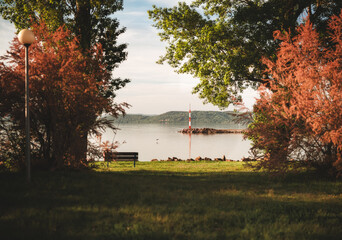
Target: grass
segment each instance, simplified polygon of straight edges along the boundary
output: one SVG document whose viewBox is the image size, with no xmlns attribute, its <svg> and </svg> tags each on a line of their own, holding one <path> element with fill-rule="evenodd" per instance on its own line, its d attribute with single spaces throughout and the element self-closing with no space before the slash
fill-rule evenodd
<svg viewBox="0 0 342 240">
<path fill-rule="evenodd" d="M 135 168 L 129 163 L 112 163 L 109 168 L 99 163 L 92 171 L 33 172 L 31 185 L 26 184 L 24 173 L 0 173 L 0 239 L 166 239 L 340 239 L 342 235 L 342 181 L 320 179 L 311 173 L 303 173 L 287 175 L 283 178 L 272 178 L 263 172 L 254 172 L 239 162 L 139 162 Z"/>
</svg>

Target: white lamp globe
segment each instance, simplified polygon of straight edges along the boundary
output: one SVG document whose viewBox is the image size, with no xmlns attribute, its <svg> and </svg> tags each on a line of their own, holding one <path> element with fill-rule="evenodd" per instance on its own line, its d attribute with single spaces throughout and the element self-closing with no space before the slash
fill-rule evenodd
<svg viewBox="0 0 342 240">
<path fill-rule="evenodd" d="M 18 35 L 19 42 L 24 45 L 28 45 L 32 44 L 35 40 L 35 37 L 32 31 L 27 29 L 24 29 L 20 31 Z"/>
</svg>

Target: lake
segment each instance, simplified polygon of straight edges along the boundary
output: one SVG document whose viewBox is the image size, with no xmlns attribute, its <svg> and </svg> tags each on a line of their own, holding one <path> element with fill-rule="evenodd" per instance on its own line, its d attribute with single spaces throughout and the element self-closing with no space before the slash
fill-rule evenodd
<svg viewBox="0 0 342 240">
<path fill-rule="evenodd" d="M 199 156 L 213 158 L 222 158 L 224 154 L 226 158 L 234 160 L 239 160 L 243 157 L 247 157 L 251 144 L 250 140 L 243 140 L 243 134 L 222 134 L 208 135 L 182 134 L 177 132 L 187 126 L 182 125 L 155 124 L 123 124 L 117 127 L 121 130 L 115 132 L 111 130 L 105 131 L 102 136 L 102 142 L 109 141 L 110 143 L 118 141 L 119 143 L 118 151 L 139 152 L 139 161 L 151 161 L 152 159 L 165 160 L 169 157 L 176 157 L 182 159 L 195 158 Z M 192 126 L 197 128 L 207 127 L 221 129 L 228 128 L 244 128 L 244 126 L 236 125 L 228 126 L 213 125 L 209 126 Z"/>
</svg>

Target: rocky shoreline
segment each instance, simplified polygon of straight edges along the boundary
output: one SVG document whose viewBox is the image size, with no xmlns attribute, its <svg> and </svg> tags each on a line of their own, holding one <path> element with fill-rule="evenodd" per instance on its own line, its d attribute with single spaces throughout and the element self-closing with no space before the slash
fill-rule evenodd
<svg viewBox="0 0 342 240">
<path fill-rule="evenodd" d="M 247 158 L 243 158 L 240 160 L 235 160 L 229 159 L 224 156 L 221 158 L 211 158 L 205 157 L 203 158 L 199 156 L 200 157 L 198 157 L 194 159 L 193 158 L 187 159 L 182 159 L 175 157 L 167 157 L 169 158 L 165 160 L 153 159 L 152 158 L 151 162 L 172 162 L 170 161 L 179 162 L 190 162 L 197 161 L 195 162 L 204 161 L 221 161 L 234 162 L 238 162 L 242 161 L 244 162 L 251 161 L 255 161 L 255 159 Z"/>
<path fill-rule="evenodd" d="M 193 128 L 189 129 L 183 129 L 177 132 L 184 134 L 220 134 L 233 134 L 242 133 L 246 130 L 242 129 L 222 129 L 204 128 Z"/>
</svg>

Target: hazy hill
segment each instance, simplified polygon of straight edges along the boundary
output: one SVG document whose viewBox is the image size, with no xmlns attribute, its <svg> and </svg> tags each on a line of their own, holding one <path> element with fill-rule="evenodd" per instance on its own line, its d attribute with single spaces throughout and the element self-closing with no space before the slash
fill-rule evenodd
<svg viewBox="0 0 342 240">
<path fill-rule="evenodd" d="M 189 120 L 189 116 L 188 112 L 184 111 L 171 111 L 158 115 L 153 115 L 153 116 L 134 114 L 129 114 L 116 120 L 116 122 L 123 123 L 132 123 L 136 124 L 143 123 L 141 124 L 152 123 L 166 123 L 179 124 L 183 124 L 187 125 Z M 192 123 L 197 124 L 195 123 L 208 124 L 232 124 L 237 119 L 236 114 L 238 113 L 228 111 L 224 112 L 214 111 L 192 111 Z"/>
</svg>

